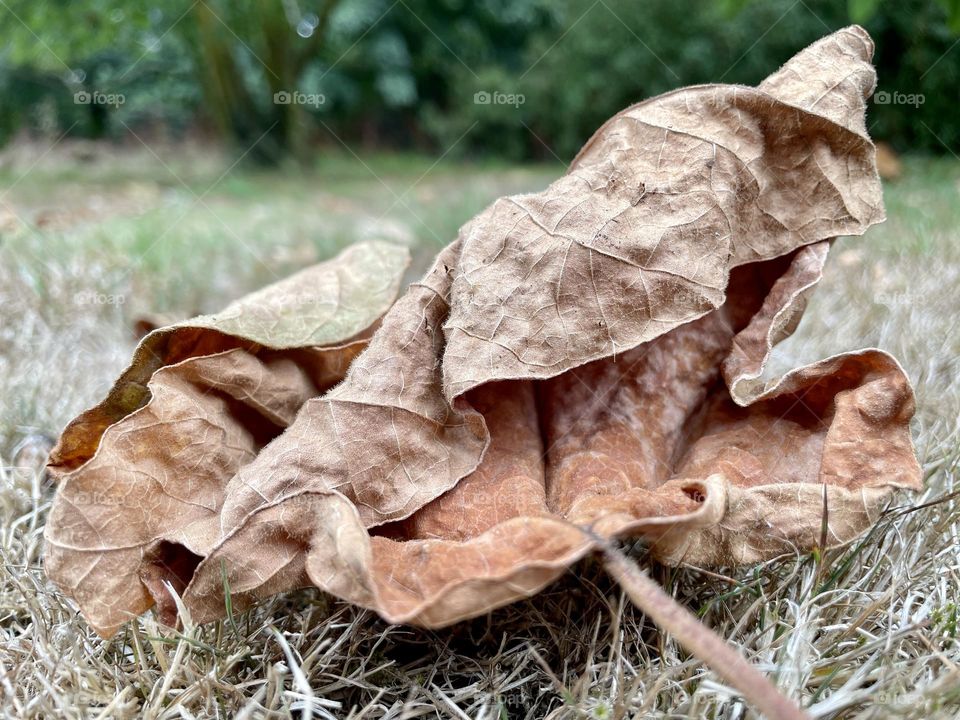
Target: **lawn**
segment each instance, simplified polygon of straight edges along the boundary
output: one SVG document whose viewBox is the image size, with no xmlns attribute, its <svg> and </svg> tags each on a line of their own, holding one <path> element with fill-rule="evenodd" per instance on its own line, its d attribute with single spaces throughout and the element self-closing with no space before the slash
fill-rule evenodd
<svg viewBox="0 0 960 720">
<path fill-rule="evenodd" d="M 672 717 L 743 718 L 745 707 L 708 671 L 635 611 L 593 560 L 537 597 L 439 632 L 385 625 L 373 615 L 309 590 L 275 598 L 230 622 L 170 632 L 146 616 L 106 643 L 96 637 L 41 572 L 42 530 L 51 492 L 25 471 L 9 467 L 15 446 L 30 433 L 56 434 L 70 418 L 100 399 L 131 356 L 138 318 L 172 320 L 218 309 L 228 301 L 332 254 L 357 239 L 378 238 L 408 245 L 414 256 L 411 281 L 465 221 L 499 195 L 538 190 L 563 171 L 562 165 L 520 167 L 411 156 L 326 153 L 313 167 L 261 172 L 202 146 L 132 145 L 124 148 L 71 143 L 14 146 L 0 156 L 0 482 L 0 713 L 12 717 L 309 717 Z M 894 352 L 914 382 L 919 402 L 913 430 L 928 486 L 923 495 L 900 498 L 862 542 L 821 556 L 796 556 L 728 574 L 651 566 L 652 575 L 819 718 L 952 718 L 960 715 L 960 501 L 956 496 L 960 458 L 960 242 L 960 161 L 906 157 L 902 177 L 885 187 L 889 221 L 861 238 L 839 240 L 798 332 L 773 357 L 785 369 L 844 350 L 875 346 Z M 641 546 L 633 554 L 648 566 Z"/>
</svg>

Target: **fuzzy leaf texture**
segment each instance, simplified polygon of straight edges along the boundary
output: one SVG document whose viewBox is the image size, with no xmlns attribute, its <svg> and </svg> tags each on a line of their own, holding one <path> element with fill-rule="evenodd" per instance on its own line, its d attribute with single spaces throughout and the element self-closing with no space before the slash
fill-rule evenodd
<svg viewBox="0 0 960 720">
<path fill-rule="evenodd" d="M 68 425 L 50 461 L 60 485 L 47 528 L 46 570 L 104 636 L 153 605 L 168 624 L 177 618 L 172 586 L 196 622 L 224 616 L 224 572 L 237 610 L 278 592 L 309 585 L 378 612 L 385 620 L 438 628 L 538 592 L 605 538 L 637 535 L 661 562 L 714 566 L 749 564 L 819 546 L 825 524 L 828 545 L 846 544 L 872 525 L 895 489 L 918 489 L 922 481 L 908 427 L 914 408 L 912 389 L 898 362 L 879 349 L 840 354 L 771 379 L 763 371 L 773 346 L 794 331 L 836 236 L 860 234 L 884 219 L 881 188 L 865 123 L 866 100 L 876 86 L 870 37 L 851 26 L 803 50 L 757 87 L 706 85 L 677 90 L 624 109 L 595 133 L 564 175 L 540 193 L 501 198 L 466 224 L 424 277 L 391 305 L 405 261 L 403 252 L 386 245 L 357 245 L 333 260 L 241 300 L 226 312 L 150 333 L 106 401 Z"/>
</svg>

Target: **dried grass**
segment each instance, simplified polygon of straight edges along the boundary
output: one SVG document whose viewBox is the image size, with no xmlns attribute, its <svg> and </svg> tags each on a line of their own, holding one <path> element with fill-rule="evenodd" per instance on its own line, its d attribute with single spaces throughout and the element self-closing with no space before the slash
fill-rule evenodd
<svg viewBox="0 0 960 720">
<path fill-rule="evenodd" d="M 374 616 L 309 590 L 278 598 L 220 623 L 173 633 L 144 616 L 107 643 L 97 638 L 60 593 L 45 580 L 40 563 L 43 523 L 51 497 L 37 473 L 7 466 L 18 438 L 35 429 L 55 432 L 76 412 L 99 397 L 130 353 L 124 307 L 74 303 L 75 294 L 95 284 L 100 292 L 131 291 L 110 260 L 86 235 L 87 251 L 50 254 L 45 247 L 70 248 L 79 231 L 26 232 L 0 246 L 0 525 L 0 716 L 22 718 L 411 718 L 750 717 L 743 701 L 634 609 L 594 559 L 585 561 L 544 594 L 440 632 L 387 626 Z M 875 345 L 895 352 L 916 383 L 919 406 L 914 432 L 928 484 L 922 496 L 899 498 L 868 536 L 845 550 L 789 558 L 730 573 L 648 566 L 641 546 L 631 552 L 669 592 L 735 645 L 817 718 L 953 718 L 960 715 L 960 481 L 960 332 L 954 320 L 960 276 L 960 249 L 952 238 L 960 224 L 960 164 L 909 160 L 904 180 L 886 190 L 890 221 L 861 240 L 839 242 L 798 334 L 778 353 L 784 365 L 816 359 L 836 348 Z M 220 240 L 191 261 L 201 266 L 232 268 L 223 258 L 233 251 Z M 217 277 L 211 284 L 229 287 L 231 277 Z M 206 282 L 204 273 L 194 273 L 188 282 Z"/>
</svg>

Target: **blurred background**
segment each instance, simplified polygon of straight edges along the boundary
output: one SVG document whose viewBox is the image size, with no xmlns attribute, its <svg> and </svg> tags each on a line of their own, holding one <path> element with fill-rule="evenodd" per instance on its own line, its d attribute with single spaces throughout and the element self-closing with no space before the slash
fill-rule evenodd
<svg viewBox="0 0 960 720">
<path fill-rule="evenodd" d="M 36 0 L 4 0 L 0 5 L 0 93 L 0 138 L 5 144 L 26 137 L 109 139 L 129 143 L 133 132 L 147 140 L 195 138 L 238 146 L 264 165 L 295 161 L 309 166 L 326 147 L 408 150 L 510 160 L 568 160 L 601 122 L 628 104 L 679 86 L 706 82 L 757 83 L 800 48 L 851 21 L 864 24 L 876 40 L 881 94 L 870 115 L 872 133 L 895 149 L 941 153 L 960 144 L 957 111 L 960 51 L 952 52 L 960 34 L 960 4 L 955 0 L 769 0 L 646 0 L 258 0 L 241 3 L 211 0 L 45 2 Z"/>
<path fill-rule="evenodd" d="M 57 432 L 70 416 L 99 399 L 128 359 L 139 328 L 218 309 L 231 299 L 329 256 L 356 239 L 380 238 L 408 245 L 414 256 L 411 279 L 471 216 L 500 195 L 540 190 L 561 173 L 584 141 L 611 115 L 636 101 L 685 85 L 708 82 L 756 84 L 807 44 L 854 21 L 865 25 L 877 43 L 878 91 L 868 107 L 868 127 L 879 142 L 891 221 L 876 233 L 871 248 L 888 248 L 891 268 L 905 248 L 918 265 L 952 268 L 960 173 L 960 2 L 956 0 L 459 0 L 84 0 L 0 0 L 0 454 L 7 453 L 26 431 Z M 877 269 L 871 263 L 868 300 L 879 313 L 918 307 L 908 274 Z"/>
</svg>

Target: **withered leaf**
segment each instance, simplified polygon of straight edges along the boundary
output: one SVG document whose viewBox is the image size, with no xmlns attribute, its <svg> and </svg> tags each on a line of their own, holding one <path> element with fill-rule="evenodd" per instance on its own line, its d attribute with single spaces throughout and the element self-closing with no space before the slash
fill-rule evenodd
<svg viewBox="0 0 960 720">
<path fill-rule="evenodd" d="M 864 125 L 865 102 L 875 86 L 871 41 L 862 29 L 852 26 L 803 50 L 757 88 L 716 84 L 687 88 L 636 104 L 605 123 L 562 176 L 542 193 L 501 198 L 467 224 L 426 275 L 391 306 L 362 354 L 355 344 L 291 354 L 289 348 L 340 342 L 373 322 L 376 313 L 355 313 L 341 323 L 340 303 L 327 316 L 338 331 L 290 334 L 281 353 L 250 350 L 237 337 L 275 347 L 268 322 L 255 338 L 238 331 L 247 313 L 271 316 L 277 298 L 269 292 L 243 300 L 228 319 L 149 336 L 108 401 L 68 426 L 53 459 L 62 483 L 48 529 L 47 572 L 77 601 L 90 622 L 104 634 L 155 602 L 166 622 L 176 619 L 168 581 L 198 622 L 224 616 L 224 571 L 237 608 L 286 589 L 309 584 L 374 610 L 390 621 L 443 626 L 537 592 L 598 544 L 582 525 L 602 536 L 643 535 L 661 561 L 713 566 L 749 563 L 818 546 L 826 517 L 828 545 L 846 543 L 869 527 L 895 488 L 919 488 L 920 474 L 908 428 L 915 401 L 897 361 L 876 349 L 838 355 L 769 380 L 762 374 L 772 347 L 794 331 L 836 235 L 857 235 L 885 218 L 874 150 Z M 353 267 L 358 297 L 375 272 L 342 257 L 331 267 Z M 318 280 L 304 289 L 322 296 L 329 290 Z M 394 283 L 382 281 L 378 310 Z"/>
<path fill-rule="evenodd" d="M 46 571 L 80 604 L 91 623 L 104 633 L 153 605 L 152 593 L 167 592 L 145 562 L 168 560 L 169 572 L 189 575 L 192 553 L 207 554 L 220 536 L 219 514 L 228 480 L 291 422 L 302 404 L 342 380 L 351 361 L 365 348 L 370 332 L 395 299 L 408 258 L 405 249 L 385 243 L 359 243 L 333 260 L 313 267 L 236 302 L 218 314 L 196 318 L 151 332 L 139 345 L 132 361 L 103 402 L 68 424 L 51 455 L 49 468 L 61 482 L 46 530 Z"/>
</svg>

